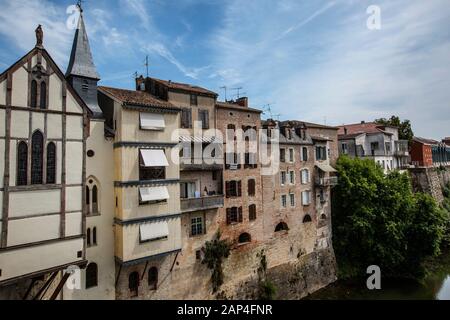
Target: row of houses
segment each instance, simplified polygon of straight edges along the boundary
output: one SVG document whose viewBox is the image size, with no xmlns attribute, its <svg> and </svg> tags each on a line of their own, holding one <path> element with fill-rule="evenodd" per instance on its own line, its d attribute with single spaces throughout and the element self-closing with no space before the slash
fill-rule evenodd
<svg viewBox="0 0 450 320">
<path fill-rule="evenodd" d="M 63 74 L 43 45 L 43 32 L 40 26 L 36 31 L 37 43 L 33 49 L 0 75 L 0 152 L 5 155 L 0 158 L 0 228 L 0 299 L 203 299 L 212 297 L 211 271 L 202 263 L 206 243 L 219 236 L 231 244 L 231 254 L 224 266 L 224 297 L 253 297 L 243 293 L 256 274 L 255 269 L 263 251 L 269 270 L 288 265 L 304 268 L 304 277 L 317 278 L 298 295 L 303 296 L 335 280 L 335 266 L 325 263 L 323 256 L 333 259 L 331 235 L 331 192 L 337 182 L 334 166 L 340 154 L 373 159 L 386 171 L 406 169 L 418 159 L 417 165 L 426 166 L 449 161 L 449 145 L 415 137 L 410 156 L 408 142 L 399 139 L 398 128 L 366 122 L 335 127 L 294 120 L 289 121 L 261 120 L 262 111 L 250 106 L 248 98 L 220 102 L 217 93 L 198 86 L 143 76 L 136 78 L 136 90 L 97 86 L 101 79 L 94 64 L 81 11 L 67 71 Z M 293 279 L 285 279 L 287 291 Z"/>
<path fill-rule="evenodd" d="M 36 29 L 37 46 L 0 75 L 0 149 L 3 156 L 0 161 L 1 244 L 0 249 L 0 298 L 5 299 L 202 299 L 211 297 L 211 272 L 202 262 L 205 244 L 220 235 L 232 245 L 232 252 L 224 286 L 231 291 L 254 274 L 254 262 L 248 257 L 256 257 L 260 250 L 266 250 L 269 268 L 289 263 L 322 251 L 332 253 L 330 208 L 331 188 L 337 183 L 333 166 L 338 156 L 337 128 L 298 121 L 261 121 L 261 110 L 250 107 L 248 99 L 220 102 L 216 93 L 201 87 L 148 77 L 137 77 L 135 90 L 97 86 L 100 79 L 93 60 L 81 11 L 67 72 L 63 73 L 44 47 L 42 27 Z M 315 268 L 326 268 L 315 263 Z"/>
<path fill-rule="evenodd" d="M 418 137 L 414 137 L 411 146 L 411 164 L 415 167 L 423 168 L 436 167 L 446 166 L 450 165 L 450 138 L 444 138 L 441 142 L 431 139 L 424 138 Z"/>
</svg>

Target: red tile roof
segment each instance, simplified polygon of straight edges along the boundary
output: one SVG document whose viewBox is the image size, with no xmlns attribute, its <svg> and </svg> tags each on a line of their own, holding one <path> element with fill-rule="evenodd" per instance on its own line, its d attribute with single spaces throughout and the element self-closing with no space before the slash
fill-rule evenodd
<svg viewBox="0 0 450 320">
<path fill-rule="evenodd" d="M 198 86 L 182 83 L 175 82 L 153 78 L 149 78 L 166 86 L 170 89 L 185 91 L 214 96 L 218 96 L 218 94 L 214 92 L 204 88 Z"/>
<path fill-rule="evenodd" d="M 366 133 L 366 134 L 381 133 L 386 133 L 384 130 L 385 126 L 372 122 L 366 122 L 368 123 L 351 124 L 347 125 L 339 126 L 339 130 L 338 135 L 352 135 Z"/>
<path fill-rule="evenodd" d="M 146 92 L 142 91 L 138 91 L 122 89 L 109 87 L 99 86 L 99 90 L 106 94 L 111 96 L 115 98 L 123 103 L 133 105 L 154 107 L 163 108 L 178 109 L 178 108 L 166 101 L 160 99 Z"/>
<path fill-rule="evenodd" d="M 430 145 L 434 145 L 439 144 L 439 142 L 435 140 L 431 139 L 424 138 L 420 137 L 413 137 L 413 141 L 423 144 Z"/>
<path fill-rule="evenodd" d="M 219 102 L 216 102 L 216 107 L 220 108 L 224 108 L 237 110 L 245 112 L 247 112 L 262 113 L 263 111 L 258 109 L 247 107 L 241 106 L 237 104 L 221 102 L 217 101 Z"/>
</svg>

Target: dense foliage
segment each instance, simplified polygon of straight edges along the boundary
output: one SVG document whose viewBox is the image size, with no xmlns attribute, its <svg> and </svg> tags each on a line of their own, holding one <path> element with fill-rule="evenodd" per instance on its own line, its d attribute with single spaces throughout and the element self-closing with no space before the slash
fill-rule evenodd
<svg viewBox="0 0 450 320">
<path fill-rule="evenodd" d="M 217 292 L 217 291 L 223 283 L 223 272 L 222 265 L 223 259 L 228 258 L 230 251 L 230 244 L 224 240 L 220 240 L 221 236 L 220 231 L 212 241 L 206 242 L 204 249 L 204 258 L 202 263 L 206 264 L 211 271 L 212 269 L 212 274 L 211 279 L 213 288 L 213 292 Z"/>
<path fill-rule="evenodd" d="M 347 157 L 341 157 L 338 161 L 337 166 L 339 178 L 339 184 L 333 191 L 333 239 L 341 277 L 366 276 L 367 266 L 376 265 L 380 266 L 383 276 L 423 277 L 425 271 L 422 266 L 424 259 L 438 254 L 448 217 L 431 196 L 424 194 L 413 194 L 409 176 L 396 171 L 384 176 L 383 170 L 370 159 L 351 159 Z"/>
<path fill-rule="evenodd" d="M 411 142 L 414 136 L 412 129 L 410 120 L 407 120 L 401 121 L 399 117 L 395 116 L 393 116 L 389 119 L 387 119 L 383 118 L 375 120 L 375 122 L 384 125 L 394 126 L 399 128 L 399 139 L 403 140 L 407 140 Z"/>
</svg>

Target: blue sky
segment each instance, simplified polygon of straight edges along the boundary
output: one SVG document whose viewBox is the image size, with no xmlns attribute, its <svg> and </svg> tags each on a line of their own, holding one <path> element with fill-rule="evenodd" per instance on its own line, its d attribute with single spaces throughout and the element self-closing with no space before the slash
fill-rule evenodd
<svg viewBox="0 0 450 320">
<path fill-rule="evenodd" d="M 273 114 L 281 114 L 279 119 L 299 119 L 332 125 L 370 120 L 395 114 L 412 120 L 416 135 L 439 139 L 450 134 L 450 5 L 448 0 L 371 0 L 338 0 L 334 1 L 306 0 L 164 0 L 86 0 L 84 6 L 86 24 L 94 57 L 103 85 L 134 88 L 133 72 L 145 73 L 144 60 L 148 53 L 150 60 L 150 76 L 204 86 L 223 95 L 222 86 L 242 87 L 253 107 L 261 108 L 267 104 L 272 104 Z M 66 68 L 74 32 L 65 25 L 70 15 L 66 9 L 76 1 L 24 0 L 0 0 L 0 70 L 4 70 L 35 45 L 34 29 L 39 23 L 43 25 L 45 34 L 44 44 L 63 70 Z M 369 30 L 366 25 L 368 17 L 366 10 L 372 3 L 381 7 L 381 30 Z M 235 93 L 229 89 L 229 98 Z"/>
</svg>

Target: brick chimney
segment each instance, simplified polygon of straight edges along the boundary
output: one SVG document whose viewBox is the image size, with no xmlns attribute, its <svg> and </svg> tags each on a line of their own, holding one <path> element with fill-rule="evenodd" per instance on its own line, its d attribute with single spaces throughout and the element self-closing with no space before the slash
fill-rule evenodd
<svg viewBox="0 0 450 320">
<path fill-rule="evenodd" d="M 246 97 L 242 97 L 238 99 L 235 101 L 235 105 L 236 104 L 243 107 L 248 107 L 248 98 Z"/>
<path fill-rule="evenodd" d="M 145 80 L 143 76 L 141 75 L 140 77 L 136 78 L 136 90 L 139 91 L 145 91 L 146 87 L 145 89 Z"/>
</svg>

